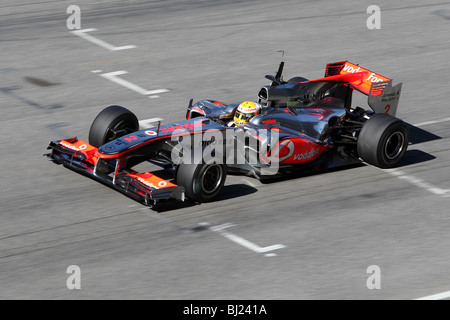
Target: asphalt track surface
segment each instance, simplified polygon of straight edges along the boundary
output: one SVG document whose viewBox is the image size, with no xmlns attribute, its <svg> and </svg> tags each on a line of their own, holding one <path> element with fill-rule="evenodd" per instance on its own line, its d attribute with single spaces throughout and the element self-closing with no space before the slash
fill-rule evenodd
<svg viewBox="0 0 450 320">
<path fill-rule="evenodd" d="M 39 2 L 3 0 L 0 5 L 0 90 L 1 120 L 0 161 L 0 299 L 414 299 L 450 290 L 450 244 L 450 142 L 448 88 L 450 45 L 450 3 L 442 1 L 251 1 L 173 1 L 43 1 Z M 189 204 L 156 212 L 94 181 L 52 163 L 42 156 L 49 141 L 72 136 L 86 139 L 91 122 L 101 109 L 114 103 L 132 109 L 140 119 L 162 117 L 165 124 L 184 117 L 188 99 L 214 98 L 229 103 L 255 99 L 260 86 L 268 84 L 263 75 L 275 73 L 281 57 L 277 50 L 285 50 L 285 76 L 322 77 L 326 63 L 347 59 L 404 83 L 397 116 L 418 128 L 412 128 L 412 142 L 401 166 L 392 172 L 364 165 L 353 168 L 264 184 L 253 178 L 230 175 L 217 202 L 198 205 Z M 71 33 L 66 26 L 68 5 L 81 7 L 81 29 L 98 29 L 85 33 L 103 41 L 103 46 Z M 152 98 L 109 80 L 101 75 L 124 70 L 129 72 L 118 77 L 148 91 L 163 89 L 170 90 Z M 374 4 L 381 7 L 381 30 L 368 30 L 366 7 Z M 67 290 L 67 267 L 75 264 L 81 268 L 81 290 Z M 368 267 L 374 265 L 381 269 L 381 289 L 368 290 Z M 110 50 L 122 46 L 136 46 L 121 50 Z"/>
</svg>

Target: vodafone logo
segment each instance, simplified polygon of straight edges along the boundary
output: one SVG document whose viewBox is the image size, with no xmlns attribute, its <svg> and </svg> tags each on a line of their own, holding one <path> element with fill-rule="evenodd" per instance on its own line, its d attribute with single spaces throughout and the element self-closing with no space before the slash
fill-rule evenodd
<svg viewBox="0 0 450 320">
<path fill-rule="evenodd" d="M 309 152 L 306 152 L 301 154 L 297 154 L 294 156 L 294 160 L 306 160 L 314 157 L 318 155 L 319 151 L 319 148 L 315 149 L 314 149 Z"/>
<path fill-rule="evenodd" d="M 344 65 L 343 71 L 347 72 L 348 73 L 355 73 L 360 72 L 361 67 L 360 69 L 359 65 L 357 68 L 355 68 L 351 66 L 346 64 L 347 65 Z"/>
<path fill-rule="evenodd" d="M 158 134 L 154 131 L 148 130 L 144 132 L 146 133 L 145 134 L 152 136 L 156 136 Z"/>
<path fill-rule="evenodd" d="M 151 188 L 158 189 L 158 187 L 153 184 L 154 183 L 149 182 L 144 179 L 143 179 L 140 177 L 138 177 L 138 181 Z"/>
<path fill-rule="evenodd" d="M 343 71 L 347 73 L 354 73 L 366 71 L 366 72 L 369 70 L 364 69 L 360 69 L 362 68 L 358 66 L 356 67 L 346 64 L 345 64 L 343 68 Z M 376 74 L 373 72 L 371 72 L 367 79 L 364 79 L 364 81 L 379 82 L 385 81 L 386 79 L 381 78 L 381 76 Z"/>
<path fill-rule="evenodd" d="M 278 161 L 281 162 L 291 157 L 294 152 L 295 148 L 294 143 L 290 140 L 285 140 L 280 143 L 275 149 L 272 157 L 278 158 Z M 280 154 L 282 155 L 280 158 Z"/>
<path fill-rule="evenodd" d="M 74 151 L 79 151 L 83 150 L 87 148 L 87 145 L 85 144 L 81 145 L 78 147 L 74 146 L 74 145 L 63 142 L 65 141 L 60 141 L 60 144 L 65 147 Z"/>
<path fill-rule="evenodd" d="M 167 186 L 167 181 L 162 180 L 159 182 L 158 182 L 157 186 L 151 182 L 148 181 L 140 177 L 138 177 L 138 181 L 147 186 L 151 188 L 156 189 L 163 188 Z"/>
<path fill-rule="evenodd" d="M 165 181 L 161 181 L 158 183 L 158 187 L 163 188 L 167 186 L 167 182 Z"/>
<path fill-rule="evenodd" d="M 366 79 L 365 80 L 365 81 L 369 81 L 370 80 L 372 82 L 381 82 L 384 80 L 379 78 L 375 76 L 374 77 L 375 73 L 372 72 L 368 78 Z"/>
</svg>

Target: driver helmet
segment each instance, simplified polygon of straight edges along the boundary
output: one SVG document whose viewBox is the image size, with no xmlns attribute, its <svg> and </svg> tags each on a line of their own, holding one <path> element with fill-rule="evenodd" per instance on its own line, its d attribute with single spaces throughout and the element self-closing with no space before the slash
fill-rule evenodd
<svg viewBox="0 0 450 320">
<path fill-rule="evenodd" d="M 237 126 L 247 123 L 250 119 L 257 115 L 261 113 L 261 107 L 262 106 L 257 103 L 249 101 L 245 101 L 240 104 L 237 108 L 234 117 L 234 124 Z"/>
</svg>

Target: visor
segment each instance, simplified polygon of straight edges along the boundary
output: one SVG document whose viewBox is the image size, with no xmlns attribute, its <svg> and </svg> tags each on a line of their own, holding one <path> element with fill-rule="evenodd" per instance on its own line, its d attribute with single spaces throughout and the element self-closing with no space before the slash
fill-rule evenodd
<svg viewBox="0 0 450 320">
<path fill-rule="evenodd" d="M 252 114 L 243 113 L 238 110 L 236 110 L 234 120 L 237 121 L 247 121 L 252 118 L 255 114 L 251 113 Z"/>
</svg>

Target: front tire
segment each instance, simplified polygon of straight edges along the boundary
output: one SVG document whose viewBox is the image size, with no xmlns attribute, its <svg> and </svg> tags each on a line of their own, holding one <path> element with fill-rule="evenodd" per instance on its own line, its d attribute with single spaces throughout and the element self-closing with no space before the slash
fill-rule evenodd
<svg viewBox="0 0 450 320">
<path fill-rule="evenodd" d="M 179 185 L 184 187 L 186 196 L 191 200 L 202 203 L 203 202 L 208 202 L 214 199 L 223 187 L 226 179 L 227 173 L 225 165 L 213 163 L 214 164 L 199 163 L 201 164 L 180 164 L 176 173 L 176 183 Z"/>
<path fill-rule="evenodd" d="M 362 160 L 379 168 L 390 168 L 395 166 L 403 157 L 407 149 L 409 140 L 409 132 L 405 123 L 399 119 L 386 114 L 375 114 L 364 124 L 359 135 L 357 146 L 358 154 Z"/>
<path fill-rule="evenodd" d="M 126 134 L 137 131 L 139 128 L 138 118 L 129 110 L 120 106 L 114 105 L 106 108 L 101 111 L 94 120 L 89 131 L 89 144 L 95 147 L 99 147 Z"/>
</svg>

